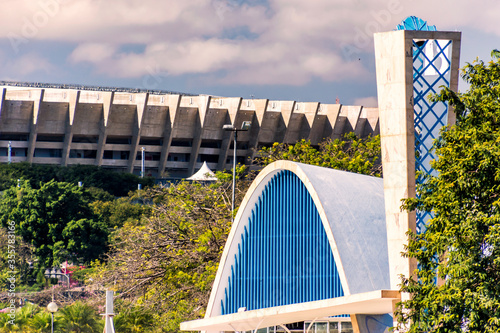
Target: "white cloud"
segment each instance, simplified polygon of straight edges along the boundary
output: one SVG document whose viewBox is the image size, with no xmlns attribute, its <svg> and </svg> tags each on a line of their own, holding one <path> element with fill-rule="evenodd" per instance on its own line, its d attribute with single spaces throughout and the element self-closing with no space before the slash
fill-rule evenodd
<svg viewBox="0 0 500 333">
<path fill-rule="evenodd" d="M 108 59 L 112 58 L 116 50 L 114 46 L 109 44 L 95 43 L 85 43 L 77 46 L 71 54 L 69 58 L 71 62 L 77 63 L 81 62 L 100 63 Z"/>
<path fill-rule="evenodd" d="M 56 41 L 76 45 L 69 57 L 70 64 L 90 63 L 97 73 L 104 73 L 110 77 L 139 78 L 150 73 L 151 68 L 168 75 L 199 74 L 215 77 L 214 72 L 223 70 L 226 75 L 217 74 L 218 80 L 232 84 L 304 84 L 317 77 L 325 81 L 364 80 L 367 73 L 366 65 L 358 61 L 362 54 L 373 52 L 372 34 L 376 32 L 392 30 L 407 15 L 417 15 L 442 29 L 453 30 L 457 27 L 467 26 L 500 36 L 496 13 L 500 12 L 500 2 L 488 1 L 488 10 L 475 11 L 471 9 L 470 1 L 460 0 L 451 1 L 367 0 L 269 0 L 267 5 L 253 5 L 232 0 L 192 0 L 188 1 L 154 0 L 4 0 L 0 20 L 0 36 L 26 44 L 34 40 Z M 140 45 L 144 51 L 123 51 L 128 44 Z M 227 37 L 240 31 L 240 38 L 232 39 Z"/>
<path fill-rule="evenodd" d="M 353 104 L 356 105 L 361 105 L 365 107 L 378 107 L 378 102 L 377 97 L 372 96 L 370 97 L 366 97 L 355 99 Z"/>
<path fill-rule="evenodd" d="M 48 60 L 36 53 L 30 53 L 17 57 L 13 59 L 6 58 L 4 51 L 0 55 L 0 66 L 2 69 L 2 76 L 5 78 L 12 78 L 15 80 L 22 80 L 32 74 L 37 73 L 43 73 L 47 74 L 58 69 Z"/>
</svg>

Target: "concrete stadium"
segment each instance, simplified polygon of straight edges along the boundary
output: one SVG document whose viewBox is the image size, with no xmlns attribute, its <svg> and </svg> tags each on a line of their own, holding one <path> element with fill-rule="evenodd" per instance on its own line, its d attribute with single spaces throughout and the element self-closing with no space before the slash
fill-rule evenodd
<svg viewBox="0 0 500 333">
<path fill-rule="evenodd" d="M 140 173 L 143 147 L 145 151 L 145 174 L 151 176 L 181 178 L 189 177 L 205 163 L 213 170 L 231 169 L 233 161 L 233 132 L 223 130 L 223 125 L 230 124 L 239 129 L 243 121 L 251 121 L 250 130 L 239 134 L 237 148 L 237 163 L 250 164 L 257 149 L 275 142 L 294 143 L 301 139 L 309 139 L 314 145 L 326 138 L 339 138 L 344 134 L 353 131 L 361 137 L 379 134 L 378 109 L 336 104 L 322 104 L 317 102 L 277 101 L 265 99 L 245 99 L 238 97 L 222 97 L 203 95 L 193 95 L 164 91 L 144 91 L 131 89 L 26 83 L 1 81 L 0 86 L 0 163 L 21 162 L 62 165 L 87 164 L 100 166 L 126 172 Z"/>
</svg>

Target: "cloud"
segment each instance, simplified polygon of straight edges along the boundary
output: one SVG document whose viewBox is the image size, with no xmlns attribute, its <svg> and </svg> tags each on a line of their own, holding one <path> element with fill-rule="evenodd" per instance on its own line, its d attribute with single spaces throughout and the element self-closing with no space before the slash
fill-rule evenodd
<svg viewBox="0 0 500 333">
<path fill-rule="evenodd" d="M 12 78 L 18 80 L 23 80 L 31 74 L 39 73 L 43 73 L 47 74 L 57 70 L 56 66 L 53 64 L 46 58 L 36 53 L 30 53 L 14 58 L 8 58 L 3 51 L 0 55 L 0 65 L 2 69 L 2 76 L 5 78 Z"/>
<path fill-rule="evenodd" d="M 470 1 L 454 0 L 412 2 L 408 0 L 310 0 L 271 0 L 263 1 L 245 0 L 193 0 L 187 1 L 159 0 L 4 0 L 1 14 L 0 38 L 8 38 L 16 55 L 22 47 L 35 40 L 64 42 L 74 47 L 68 56 L 69 64 L 76 66 L 82 63 L 90 64 L 94 71 L 112 78 L 140 78 L 154 71 L 163 75 L 177 76 L 193 74 L 216 80 L 220 84 L 283 84 L 300 85 L 318 79 L 329 82 L 347 80 L 365 80 L 372 68 L 358 60 L 362 55 L 373 53 L 373 33 L 392 30 L 408 15 L 417 15 L 442 29 L 453 30 L 457 27 L 468 26 L 500 36 L 500 30 L 495 13 L 500 12 L 500 2 L 488 1 L 488 11 L 483 10 L 480 19 L 471 8 Z M 132 44 L 141 46 L 128 52 L 126 46 Z M 442 15 L 451 9 L 454 15 Z"/>
<path fill-rule="evenodd" d="M 378 107 L 378 102 L 377 97 L 371 96 L 372 97 L 367 97 L 359 98 L 355 99 L 353 104 L 356 105 L 361 105 L 365 107 Z"/>
<path fill-rule="evenodd" d="M 98 43 L 85 43 L 77 46 L 74 50 L 69 56 L 69 60 L 74 63 L 83 62 L 95 63 L 99 63 L 107 59 L 111 59 L 116 51 L 116 47 L 112 45 L 108 44 Z"/>
</svg>

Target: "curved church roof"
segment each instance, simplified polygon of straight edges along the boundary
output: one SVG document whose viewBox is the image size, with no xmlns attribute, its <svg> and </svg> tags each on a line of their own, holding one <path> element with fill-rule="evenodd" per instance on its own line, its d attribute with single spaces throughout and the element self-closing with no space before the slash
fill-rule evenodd
<svg viewBox="0 0 500 333">
<path fill-rule="evenodd" d="M 237 310 L 250 306 L 249 310 L 322 300 L 386 289 L 390 288 L 386 227 L 384 207 L 383 180 L 379 178 L 287 161 L 278 161 L 266 167 L 251 185 L 239 209 L 224 250 L 206 313 L 206 318 L 233 313 Z M 285 275 L 278 286 L 275 281 L 267 281 L 269 275 L 276 279 L 279 274 Z M 266 300 L 250 299 L 258 294 Z M 302 290 L 311 286 L 310 290 Z"/>
</svg>

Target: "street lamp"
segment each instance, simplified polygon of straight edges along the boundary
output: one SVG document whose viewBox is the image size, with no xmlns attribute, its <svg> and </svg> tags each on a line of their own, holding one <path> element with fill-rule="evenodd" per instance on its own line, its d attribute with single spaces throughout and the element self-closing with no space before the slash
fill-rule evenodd
<svg viewBox="0 0 500 333">
<path fill-rule="evenodd" d="M 140 178 L 144 178 L 145 168 L 145 148 L 143 147 L 141 147 L 141 171 Z"/>
<path fill-rule="evenodd" d="M 54 302 L 53 295 L 52 296 L 52 300 L 47 306 L 48 311 L 51 312 L 51 333 L 55 332 L 54 331 L 54 313 L 57 312 L 58 308 L 57 304 Z"/>
<path fill-rule="evenodd" d="M 251 126 L 251 122 L 249 121 L 244 121 L 240 129 L 236 129 L 233 125 L 229 124 L 227 124 L 223 126 L 223 130 L 227 131 L 231 131 L 234 132 L 234 138 L 233 161 L 233 168 L 232 191 L 232 205 L 231 209 L 232 215 L 232 222 L 234 222 L 234 217 L 235 195 L 235 182 L 236 176 L 235 169 L 236 171 L 237 143 L 237 136 L 238 132 L 243 131 L 247 131 L 249 130 Z"/>
</svg>

